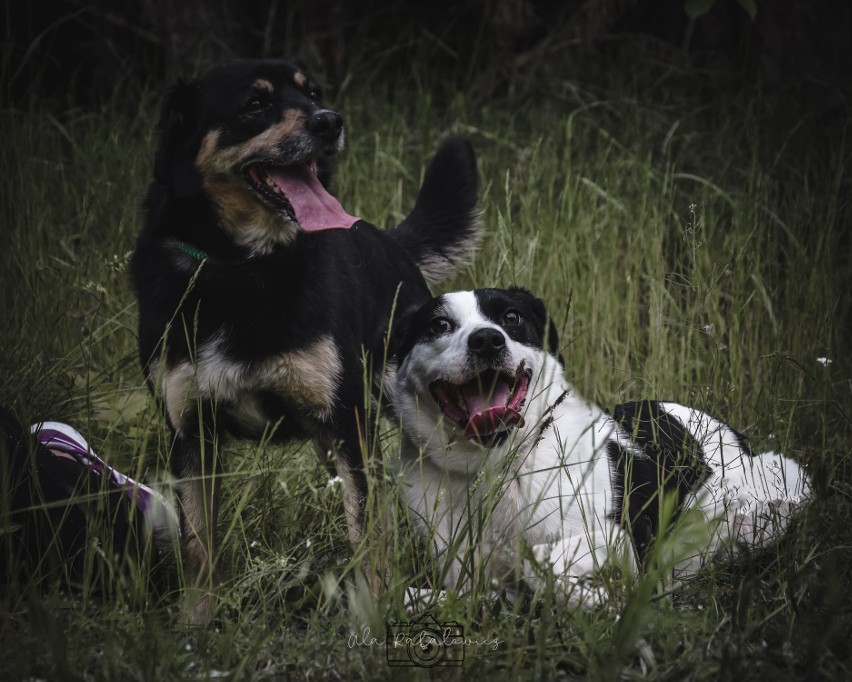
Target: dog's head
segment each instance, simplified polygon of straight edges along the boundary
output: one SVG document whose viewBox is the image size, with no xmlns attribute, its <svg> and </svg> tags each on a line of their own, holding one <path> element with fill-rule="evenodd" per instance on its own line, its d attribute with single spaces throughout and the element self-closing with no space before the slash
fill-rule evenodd
<svg viewBox="0 0 852 682">
<path fill-rule="evenodd" d="M 483 451 L 505 442 L 512 431 L 523 427 L 528 418 L 539 419 L 541 414 L 528 414 L 532 405 L 561 375 L 563 368 L 558 353 L 558 336 L 542 301 L 522 288 L 454 292 L 436 297 L 418 309 L 403 315 L 395 332 L 398 367 L 393 392 L 393 399 L 407 436 L 422 447 L 438 438 L 437 447 L 425 449 L 439 452 L 452 443 L 455 449 L 470 447 Z"/>
<path fill-rule="evenodd" d="M 308 231 L 350 227 L 357 219 L 347 215 L 323 186 L 329 182 L 334 157 L 345 147 L 342 116 L 324 106 L 320 88 L 306 70 L 296 63 L 283 60 L 238 60 L 215 67 L 196 81 L 178 83 L 170 91 L 163 106 L 159 127 L 161 138 L 155 161 L 155 181 L 177 197 L 193 198 L 203 194 L 214 203 L 220 226 L 235 244 L 263 252 L 276 243 L 290 241 L 300 229 Z"/>
</svg>

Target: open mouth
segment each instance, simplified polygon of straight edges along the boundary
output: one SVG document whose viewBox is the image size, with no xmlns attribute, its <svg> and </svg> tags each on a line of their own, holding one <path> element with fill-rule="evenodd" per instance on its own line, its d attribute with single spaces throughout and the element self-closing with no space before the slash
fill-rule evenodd
<svg viewBox="0 0 852 682">
<path fill-rule="evenodd" d="M 305 231 L 315 231 L 350 228 L 359 218 L 347 214 L 335 197 L 328 193 L 319 180 L 316 173 L 316 162 L 312 161 L 306 164 L 282 167 L 258 163 L 249 164 L 244 170 L 244 176 L 251 189 L 271 208 L 297 224 Z"/>
<path fill-rule="evenodd" d="M 454 384 L 444 380 L 435 381 L 430 385 L 430 389 L 445 417 L 463 429 L 464 437 L 490 446 L 496 442 L 495 436 L 508 433 L 512 428 L 525 426 L 521 410 L 525 402 L 532 374 L 521 362 L 514 374 L 492 370 L 486 370 L 464 384 Z"/>
</svg>

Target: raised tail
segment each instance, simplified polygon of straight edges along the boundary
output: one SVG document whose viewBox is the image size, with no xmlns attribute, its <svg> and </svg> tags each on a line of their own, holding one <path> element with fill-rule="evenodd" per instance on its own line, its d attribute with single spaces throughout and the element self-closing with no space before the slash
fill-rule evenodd
<svg viewBox="0 0 852 682">
<path fill-rule="evenodd" d="M 437 283 L 451 276 L 470 263 L 477 249 L 481 236 L 478 200 L 479 180 L 473 148 L 467 140 L 459 137 L 451 137 L 444 140 L 427 167 L 423 183 L 412 211 L 401 223 L 389 232 L 414 259 L 428 283 Z"/>
</svg>

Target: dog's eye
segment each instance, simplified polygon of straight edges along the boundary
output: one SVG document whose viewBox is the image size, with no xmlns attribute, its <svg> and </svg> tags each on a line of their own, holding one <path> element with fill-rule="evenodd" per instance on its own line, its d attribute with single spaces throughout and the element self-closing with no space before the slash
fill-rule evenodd
<svg viewBox="0 0 852 682">
<path fill-rule="evenodd" d="M 314 87 L 309 90 L 308 95 L 312 101 L 317 102 L 322 99 L 322 90 L 318 87 Z"/>
<path fill-rule="evenodd" d="M 437 317 L 430 321 L 428 329 L 429 329 L 430 334 L 437 336 L 438 335 L 446 334 L 452 331 L 454 327 L 452 322 L 448 319 L 443 317 Z"/>
<path fill-rule="evenodd" d="M 510 310 L 503 314 L 503 322 L 504 326 L 517 326 L 522 323 L 523 319 L 520 313 L 514 310 Z"/>
<path fill-rule="evenodd" d="M 267 110 L 271 104 L 268 100 L 258 97 L 250 97 L 243 106 L 243 111 L 248 114 L 260 114 Z"/>
</svg>

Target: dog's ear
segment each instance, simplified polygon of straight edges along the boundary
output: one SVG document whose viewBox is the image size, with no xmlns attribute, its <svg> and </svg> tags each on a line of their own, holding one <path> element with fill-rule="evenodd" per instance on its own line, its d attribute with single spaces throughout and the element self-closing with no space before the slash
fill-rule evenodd
<svg viewBox="0 0 852 682">
<path fill-rule="evenodd" d="M 534 304 L 534 309 L 541 322 L 543 340 L 546 344 L 547 351 L 561 360 L 560 361 L 564 366 L 559 350 L 560 344 L 557 329 L 552 318 L 549 314 L 543 301 L 538 298 L 533 296 Z M 544 330 L 544 324 L 548 326 Z"/>
<path fill-rule="evenodd" d="M 193 162 L 195 148 L 198 144 L 198 128 L 197 111 L 198 85 L 197 81 L 178 81 L 169 91 L 164 102 L 157 127 L 160 137 L 154 165 L 154 175 L 156 180 L 162 184 L 173 187 L 180 194 L 189 189 L 182 187 L 188 180 L 186 164 Z"/>
<path fill-rule="evenodd" d="M 393 323 L 388 345 L 388 356 L 399 362 L 410 352 L 414 341 L 412 338 L 412 326 L 414 315 L 420 309 L 416 306 L 410 306 L 397 312 Z"/>
<path fill-rule="evenodd" d="M 560 352 L 560 344 L 557 329 L 552 319 L 548 318 L 548 349 L 551 354 L 558 359 L 563 368 L 565 365 L 564 360 Z"/>
</svg>

